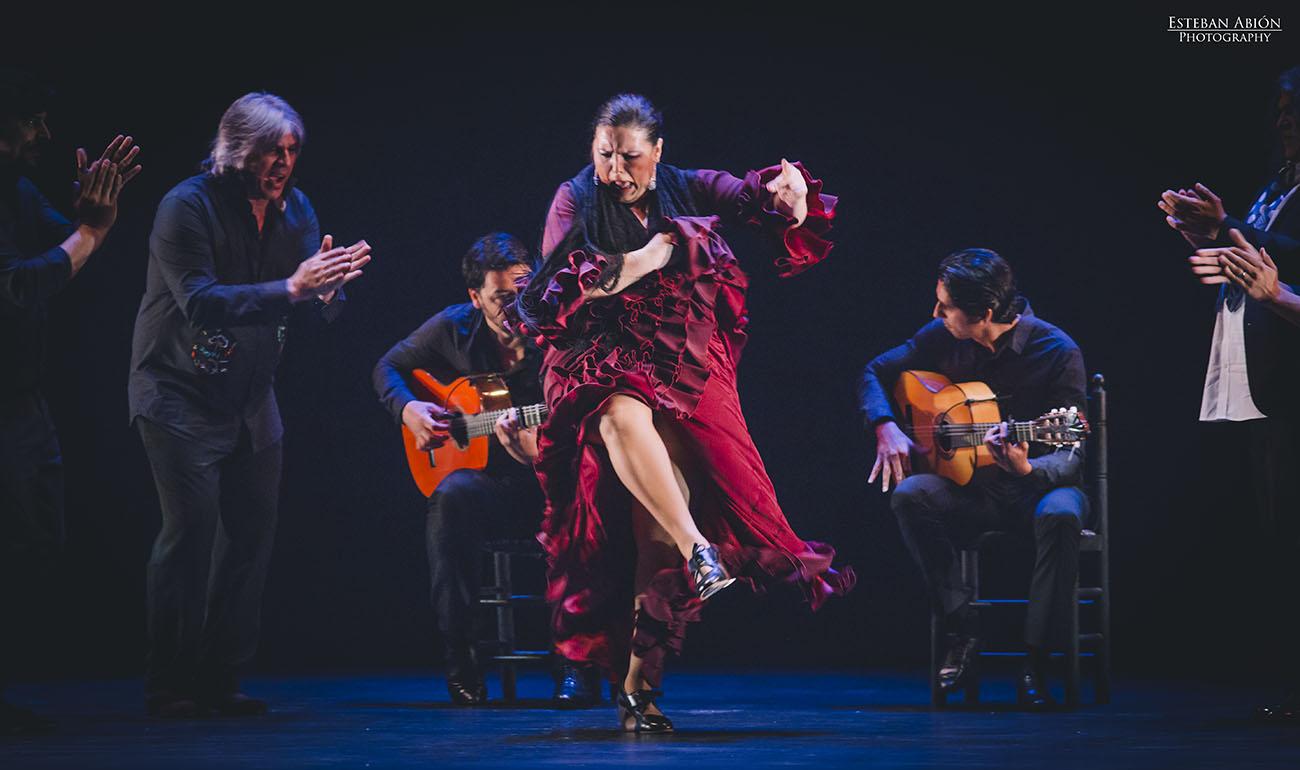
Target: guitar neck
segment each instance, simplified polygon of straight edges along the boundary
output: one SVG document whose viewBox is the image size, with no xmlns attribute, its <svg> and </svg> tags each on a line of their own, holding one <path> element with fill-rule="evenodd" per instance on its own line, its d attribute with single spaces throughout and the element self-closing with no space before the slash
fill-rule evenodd
<svg viewBox="0 0 1300 770">
<path fill-rule="evenodd" d="M 523 429 L 535 427 L 545 421 L 549 411 L 546 404 L 539 403 L 525 406 L 489 411 L 471 415 L 457 415 L 452 418 L 454 431 L 463 430 L 466 438 L 473 439 L 493 434 L 495 424 L 500 417 L 508 413 L 513 413 Z"/>
<path fill-rule="evenodd" d="M 966 424 L 946 424 L 935 432 L 949 439 L 953 448 L 964 447 L 973 447 L 982 445 L 984 437 L 988 431 L 1002 423 L 968 423 Z M 1008 439 L 1014 443 L 1029 442 L 1037 444 L 1038 440 L 1034 436 L 1034 421 L 1029 421 L 1007 423 L 1008 427 Z"/>
</svg>

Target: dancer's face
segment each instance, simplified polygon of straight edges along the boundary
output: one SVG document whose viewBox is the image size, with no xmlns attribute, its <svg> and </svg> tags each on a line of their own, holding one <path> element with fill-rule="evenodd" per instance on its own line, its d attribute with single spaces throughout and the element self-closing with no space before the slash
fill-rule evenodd
<svg viewBox="0 0 1300 770">
<path fill-rule="evenodd" d="M 955 339 L 969 339 L 978 338 L 982 330 L 991 323 L 992 311 L 986 311 L 985 317 L 976 319 L 971 317 L 962 310 L 954 305 L 951 297 L 941 279 L 936 286 L 936 304 L 933 311 L 933 317 L 942 320 L 944 326 Z"/>
<path fill-rule="evenodd" d="M 1300 107 L 1291 94 L 1283 92 L 1279 96 L 1277 104 L 1277 116 L 1275 124 L 1283 149 L 1283 153 L 1287 160 L 1294 161 L 1300 160 L 1300 117 L 1296 114 Z"/>
<path fill-rule="evenodd" d="M 294 135 L 286 132 L 274 147 L 263 152 L 250 154 L 247 163 L 247 170 L 251 177 L 254 185 L 253 193 L 256 197 L 277 200 L 283 196 L 286 185 L 292 175 L 300 149 L 300 143 Z"/>
<path fill-rule="evenodd" d="M 527 265 L 517 264 L 502 270 L 493 270 L 485 273 L 483 286 L 477 289 L 469 289 L 469 295 L 475 307 L 482 310 L 485 321 L 491 330 L 499 336 L 518 337 L 517 333 L 511 330 L 506 315 L 506 308 L 515 301 L 519 286 L 531 272 Z"/>
<path fill-rule="evenodd" d="M 651 143 L 644 128 L 629 126 L 598 126 L 593 139 L 592 153 L 596 176 L 602 184 L 610 186 L 617 192 L 618 198 L 623 204 L 632 204 L 641 199 L 648 190 L 662 153 L 663 138 Z"/>
</svg>

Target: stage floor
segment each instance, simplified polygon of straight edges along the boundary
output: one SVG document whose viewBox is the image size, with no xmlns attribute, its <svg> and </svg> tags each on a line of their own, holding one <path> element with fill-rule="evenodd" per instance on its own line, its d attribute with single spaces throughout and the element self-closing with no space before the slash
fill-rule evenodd
<svg viewBox="0 0 1300 770">
<path fill-rule="evenodd" d="M 1008 672 L 985 684 L 980 708 L 930 712 L 921 673 L 679 672 L 670 676 L 662 706 L 679 727 L 675 735 L 635 736 L 616 732 L 613 706 L 567 711 L 549 707 L 550 678 L 535 670 L 521 676 L 521 705 L 463 709 L 447 705 L 443 679 L 425 673 L 249 678 L 244 690 L 272 702 L 272 713 L 262 718 L 168 722 L 144 717 L 138 681 L 68 682 L 12 687 L 10 698 L 59 719 L 59 732 L 47 736 L 0 739 L 0 768 L 21 768 L 412 767 L 673 767 L 679 770 L 805 766 L 899 768 L 1299 768 L 1300 729 L 1253 724 L 1247 717 L 1262 692 L 1174 682 L 1117 682 L 1113 704 L 1064 713 L 1024 713 L 995 701 L 1014 698 Z"/>
</svg>

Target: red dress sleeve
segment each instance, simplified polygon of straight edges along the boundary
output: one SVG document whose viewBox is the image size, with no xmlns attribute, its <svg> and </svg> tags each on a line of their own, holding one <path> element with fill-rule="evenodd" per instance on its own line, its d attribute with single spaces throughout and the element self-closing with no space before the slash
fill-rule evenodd
<svg viewBox="0 0 1300 770">
<path fill-rule="evenodd" d="M 548 256 L 559 242 L 564 238 L 571 226 L 576 215 L 577 207 L 570 182 L 566 181 L 558 187 L 555 194 L 546 218 L 542 241 L 542 257 Z"/>
<path fill-rule="evenodd" d="M 812 177 L 799 161 L 794 164 L 808 185 L 808 214 L 802 226 L 794 227 L 793 220 L 776 210 L 772 194 L 764 186 L 780 173 L 780 165 L 748 172 L 743 180 L 723 171 L 703 169 L 696 171 L 694 182 L 697 201 L 705 208 L 733 222 L 740 222 L 765 231 L 780 239 L 788 253 L 775 261 L 781 277 L 793 276 L 815 265 L 828 255 L 833 245 L 827 238 L 836 209 L 837 197 L 821 193 L 823 182 Z"/>
</svg>

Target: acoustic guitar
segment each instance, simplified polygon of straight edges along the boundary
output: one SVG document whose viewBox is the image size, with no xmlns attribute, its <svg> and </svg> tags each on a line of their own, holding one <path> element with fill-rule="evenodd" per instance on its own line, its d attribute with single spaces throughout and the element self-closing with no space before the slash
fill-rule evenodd
<svg viewBox="0 0 1300 770">
<path fill-rule="evenodd" d="M 509 389 L 499 374 L 486 374 L 461 377 L 448 384 L 442 383 L 425 370 L 417 369 L 412 372 L 412 389 L 419 400 L 435 403 L 455 413 L 450 421 L 450 440 L 435 449 L 426 451 L 418 449 L 414 434 L 403 424 L 402 430 L 409 468 L 417 486 L 425 496 L 430 496 L 445 477 L 459 469 L 481 470 L 487 465 L 489 454 L 489 437 L 493 435 L 495 422 L 506 412 L 513 410 L 522 429 L 534 427 L 545 421 L 549 411 L 544 403 L 516 407 L 512 405 Z"/>
<path fill-rule="evenodd" d="M 936 473 L 961 485 L 969 483 L 977 468 L 995 465 L 994 458 L 982 440 L 990 428 L 1002 422 L 997 397 L 984 382 L 953 383 L 941 374 L 925 371 L 909 370 L 902 373 L 895 388 L 894 397 L 899 410 L 900 426 L 917 447 L 912 461 L 914 471 Z M 1016 443 L 1027 442 L 1045 444 L 1059 448 L 1080 446 L 1090 429 L 1085 417 L 1074 407 L 1055 409 L 1034 420 L 1008 423 L 1008 439 Z"/>
</svg>

